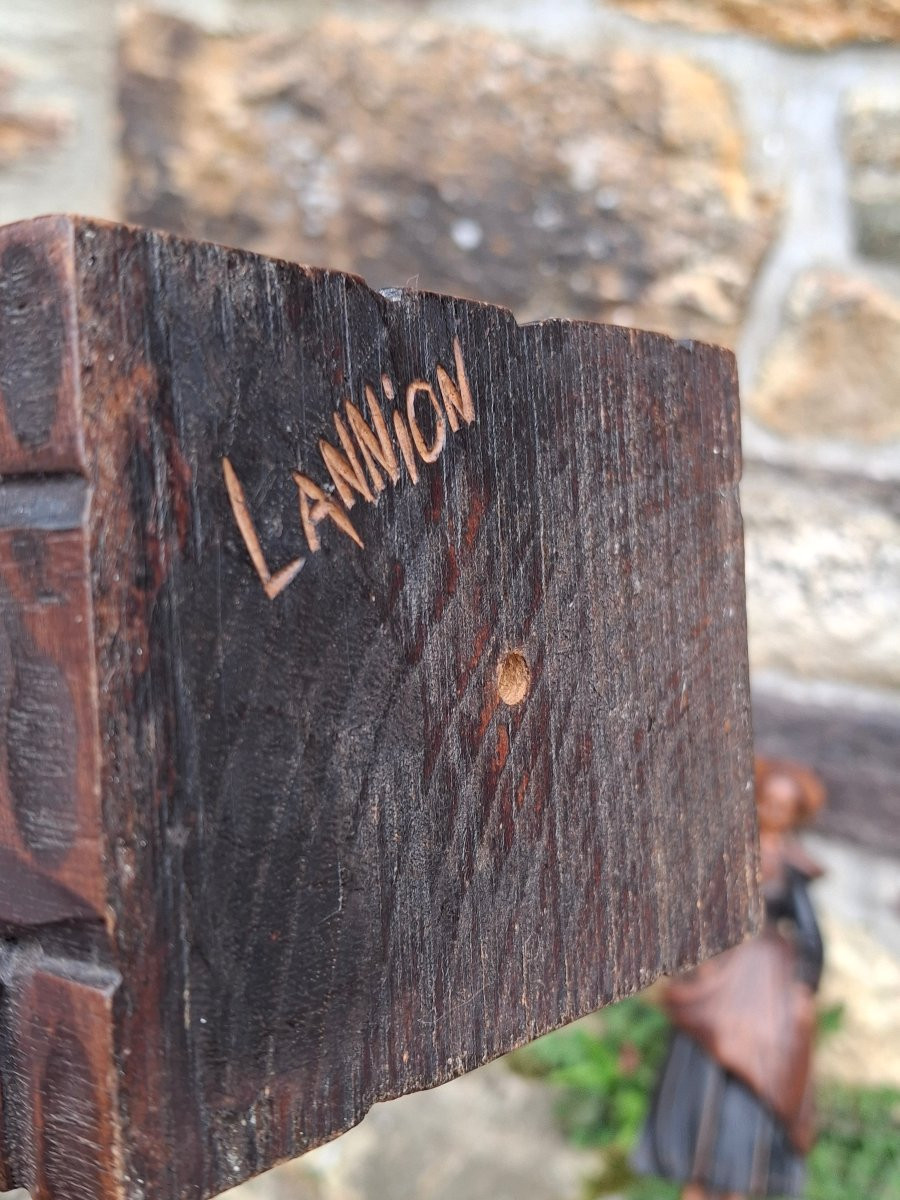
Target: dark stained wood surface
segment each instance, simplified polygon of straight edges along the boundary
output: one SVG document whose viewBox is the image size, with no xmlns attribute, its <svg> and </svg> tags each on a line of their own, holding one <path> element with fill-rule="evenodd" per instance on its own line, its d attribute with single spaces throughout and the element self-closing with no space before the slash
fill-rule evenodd
<svg viewBox="0 0 900 1200">
<path fill-rule="evenodd" d="M 413 291 L 377 295 L 356 278 L 81 219 L 50 218 L 0 231 L 0 663 L 4 751 L 0 781 L 0 1176 L 46 1200 L 180 1200 L 208 1196 L 347 1129 L 378 1099 L 435 1084 L 740 939 L 756 919 L 756 859 L 741 545 L 737 387 L 728 352 L 624 329 L 554 321 L 521 327 L 501 309 Z"/>
</svg>

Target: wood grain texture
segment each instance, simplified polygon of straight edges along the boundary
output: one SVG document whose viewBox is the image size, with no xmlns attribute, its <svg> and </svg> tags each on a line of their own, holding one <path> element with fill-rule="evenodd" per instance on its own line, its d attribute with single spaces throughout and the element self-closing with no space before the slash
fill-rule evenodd
<svg viewBox="0 0 900 1200">
<path fill-rule="evenodd" d="M 1 992 L 0 1084 L 7 1172 L 40 1200 L 203 1198 L 323 1141 L 358 1121 L 375 1100 L 440 1082 L 741 938 L 757 917 L 734 359 L 725 351 L 625 329 L 555 321 L 519 327 L 508 311 L 442 296 L 406 291 L 381 295 L 346 275 L 79 219 L 69 224 L 85 503 L 71 531 L 72 479 L 7 479 L 0 506 L 9 540 L 26 531 L 62 573 L 68 551 L 56 538 L 81 538 L 90 631 L 56 655 L 47 618 L 29 620 L 23 581 L 43 551 L 0 560 L 20 666 L 12 673 L 37 699 L 20 703 L 17 730 L 39 710 L 50 750 L 47 767 L 17 768 L 23 804 L 12 802 L 1 840 L 5 851 L 90 903 L 90 913 L 71 913 L 62 947 L 54 917 L 37 905 L 7 921 L 6 972 L 11 979 L 53 952 L 79 982 L 99 971 L 82 1021 L 52 1064 L 24 1069 L 15 1055 L 33 1057 Z M 96 791 L 103 821 L 73 798 L 64 813 L 39 798 L 49 796 L 47 777 L 75 798 L 82 769 L 71 767 L 80 705 L 96 717 Z M 99 1144 L 94 1176 L 75 1151 L 49 1163 L 42 1132 L 47 1092 L 70 1096 L 68 1110 L 89 1113 L 71 1145 Z M 103 858 L 75 865 L 100 830 Z M 33 226 L 6 231 L 7 242 L 36 240 Z M 0 880 L 0 905 L 13 912 L 12 889 Z"/>
</svg>

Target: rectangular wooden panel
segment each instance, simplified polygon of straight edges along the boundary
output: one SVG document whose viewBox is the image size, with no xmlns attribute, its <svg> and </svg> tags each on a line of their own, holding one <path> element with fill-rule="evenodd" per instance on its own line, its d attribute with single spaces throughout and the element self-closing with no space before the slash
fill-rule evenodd
<svg viewBox="0 0 900 1200">
<path fill-rule="evenodd" d="M 4 1005 L 9 1039 L 7 1073 L 10 1078 L 8 1120 L 22 1135 L 17 1144 L 19 1178 L 29 1178 L 32 1196 L 90 1196 L 97 1200 L 114 1200 L 122 1195 L 123 1170 L 120 1154 L 117 1074 L 113 1046 L 112 1004 L 119 977 L 88 962 L 56 958 L 49 944 L 19 956 L 14 970 L 6 972 Z"/>
<path fill-rule="evenodd" d="M 0 925 L 25 928 L 79 918 L 102 920 L 106 904 L 100 810 L 97 708 L 86 535 L 87 489 L 83 478 L 55 477 L 48 479 L 13 479 L 0 486 L 0 690 L 2 696 L 5 766 L 0 779 Z"/>
<path fill-rule="evenodd" d="M 4 767 L 3 846 L 22 869 L 56 881 L 87 907 L 72 914 L 61 955 L 73 979 L 92 966 L 116 981 L 107 1009 L 115 1091 L 110 1117 L 96 1125 L 106 1195 L 161 1200 L 210 1196 L 351 1126 L 375 1100 L 435 1084 L 740 939 L 756 920 L 756 860 L 742 564 L 737 385 L 730 353 L 625 329 L 559 321 L 520 327 L 506 310 L 412 290 L 377 294 L 357 278 L 119 226 L 56 218 L 0 232 L 0 261 L 56 255 L 62 237 L 72 258 L 43 278 L 43 310 L 72 311 L 79 354 L 63 339 L 0 342 L 0 400 L 8 412 L 45 413 L 0 464 L 0 549 L 23 528 L 41 533 L 0 560 L 6 638 L 28 629 L 18 662 L 44 654 L 45 672 L 11 671 L 21 713 L 44 712 L 57 749 L 96 739 L 52 790 Z M 88 1200 L 81 1167 L 50 1184 L 21 1113 L 21 1054 L 2 992 L 0 1169 L 41 1198 Z M 54 918 L 0 880 L 0 989 L 28 961 L 50 954 Z M 69 581 L 70 639 L 45 587 L 30 608 L 22 579 L 68 580 L 69 537 L 82 538 L 85 608 Z M 27 831 L 51 829 L 51 871 Z M 6 718 L 5 747 L 23 746 L 25 724 Z M 36 371 L 41 352 L 65 361 Z"/>
</svg>

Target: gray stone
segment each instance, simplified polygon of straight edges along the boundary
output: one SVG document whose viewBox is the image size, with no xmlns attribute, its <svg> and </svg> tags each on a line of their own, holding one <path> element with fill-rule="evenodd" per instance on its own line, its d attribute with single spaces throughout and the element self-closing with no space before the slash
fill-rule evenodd
<svg viewBox="0 0 900 1200">
<path fill-rule="evenodd" d="M 36 154 L 57 142 L 62 135 L 68 123 L 66 114 L 43 105 L 34 108 L 16 100 L 18 77 L 0 61 L 0 171 L 7 169 L 17 160 L 24 156 Z"/>
<path fill-rule="evenodd" d="M 410 1200 L 576 1200 L 596 1159 L 567 1145 L 554 1116 L 554 1092 L 544 1084 L 517 1076 L 501 1061 L 439 1087 L 376 1106 L 358 1127 L 326 1146 L 229 1194 L 223 1200 Z"/>
<path fill-rule="evenodd" d="M 850 195 L 858 245 L 861 252 L 870 257 L 900 263 L 900 86 L 890 89 L 861 89 L 851 94 L 846 109 L 844 124 L 844 140 L 850 178 Z"/>
<path fill-rule="evenodd" d="M 97 216 L 115 217 L 114 196 L 115 118 L 113 114 L 116 22 L 115 0 L 30 0 L 26 3 L 0 3 L 0 119 L 0 224 L 54 211 L 86 212 Z"/>
<path fill-rule="evenodd" d="M 748 461 L 741 490 L 746 539 L 746 566 L 751 668 L 775 669 L 802 677 L 864 683 L 889 688 L 900 688 L 900 495 L 894 484 L 881 484 L 836 474 L 796 473 Z"/>
<path fill-rule="evenodd" d="M 896 861 L 811 834 L 805 837 L 810 853 L 826 870 L 811 892 L 820 917 L 826 949 L 826 964 L 820 997 L 822 1007 L 841 1005 L 843 1012 L 840 1030 L 824 1039 L 817 1050 L 817 1074 L 859 1085 L 900 1087 L 900 932 L 900 885 Z"/>
<path fill-rule="evenodd" d="M 812 766 L 824 780 L 829 800 L 815 827 L 833 838 L 849 841 L 884 855 L 900 859 L 900 693 L 816 681 L 804 682 L 765 672 L 756 672 L 752 680 L 754 741 L 757 753 L 767 757 L 792 759 Z"/>
</svg>

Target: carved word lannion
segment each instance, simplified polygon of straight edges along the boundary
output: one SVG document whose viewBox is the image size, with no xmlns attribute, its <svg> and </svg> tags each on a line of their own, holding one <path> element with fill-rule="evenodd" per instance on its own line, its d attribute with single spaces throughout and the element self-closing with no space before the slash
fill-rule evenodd
<svg viewBox="0 0 900 1200">
<path fill-rule="evenodd" d="M 453 342 L 456 379 L 439 363 L 435 370 L 437 390 L 425 379 L 416 379 L 407 385 L 403 408 L 392 407 L 389 425 L 373 386 L 363 385 L 369 421 L 349 398 L 332 416 L 340 447 L 321 437 L 317 446 L 325 468 L 333 484 L 335 494 L 330 494 L 306 474 L 295 470 L 291 475 L 298 488 L 300 520 L 309 551 L 314 554 L 321 546 L 317 525 L 328 519 L 360 548 L 364 545 L 348 514 L 359 497 L 374 504 L 388 483 L 395 486 L 401 478 L 400 461 L 391 436 L 391 427 L 408 476 L 415 485 L 420 479 L 417 457 L 424 465 L 436 462 L 446 445 L 447 425 L 453 433 L 475 421 L 475 408 L 458 337 Z M 269 568 L 252 519 L 242 485 L 228 457 L 222 459 L 224 479 L 236 523 L 267 596 L 273 600 L 298 576 L 306 560 L 301 556 L 273 574 Z M 385 399 L 393 406 L 397 401 L 396 391 L 388 375 L 382 375 L 381 386 Z M 420 413 L 430 408 L 434 427 L 429 441 L 420 424 Z"/>
</svg>

